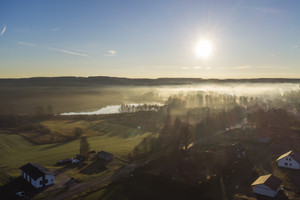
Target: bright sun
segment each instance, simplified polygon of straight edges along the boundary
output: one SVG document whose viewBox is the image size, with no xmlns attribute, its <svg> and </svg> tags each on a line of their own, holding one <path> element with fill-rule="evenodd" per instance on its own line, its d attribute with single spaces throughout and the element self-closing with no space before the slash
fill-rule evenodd
<svg viewBox="0 0 300 200">
<path fill-rule="evenodd" d="M 202 58 L 206 58 L 210 56 L 212 52 L 212 45 L 211 41 L 207 40 L 200 40 L 196 45 L 195 49 L 196 55 L 202 57 Z"/>
</svg>

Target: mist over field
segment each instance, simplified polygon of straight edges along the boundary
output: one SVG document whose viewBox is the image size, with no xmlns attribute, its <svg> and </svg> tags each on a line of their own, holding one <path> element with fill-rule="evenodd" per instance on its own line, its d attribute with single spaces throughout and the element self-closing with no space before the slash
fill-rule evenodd
<svg viewBox="0 0 300 200">
<path fill-rule="evenodd" d="M 261 98 L 265 100 L 277 98 L 285 99 L 286 97 L 299 92 L 299 83 L 290 83 L 282 82 L 268 83 L 262 82 L 258 83 L 248 82 L 230 82 L 230 81 L 214 83 L 188 83 L 184 84 L 180 82 L 175 84 L 166 81 L 158 84 L 141 85 L 128 83 L 122 84 L 87 84 L 80 81 L 76 84 L 67 85 L 52 83 L 41 81 L 42 84 L 19 84 L 17 80 L 13 83 L 0 85 L 0 97 L 2 100 L 0 107 L 0 113 L 27 113 L 34 114 L 37 106 L 43 106 L 52 105 L 56 114 L 75 112 L 92 112 L 108 106 L 119 106 L 122 104 L 148 104 L 150 103 L 163 104 L 167 101 L 169 97 L 176 96 L 178 97 L 189 94 L 214 95 L 218 94 L 238 97 L 243 96 L 257 98 Z"/>
</svg>

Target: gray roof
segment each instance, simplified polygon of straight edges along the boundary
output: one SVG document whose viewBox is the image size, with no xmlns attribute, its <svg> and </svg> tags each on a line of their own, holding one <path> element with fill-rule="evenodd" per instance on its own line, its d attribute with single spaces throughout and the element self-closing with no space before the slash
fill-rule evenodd
<svg viewBox="0 0 300 200">
<path fill-rule="evenodd" d="M 35 180 L 42 176 L 47 175 L 45 174 L 50 175 L 54 175 L 54 173 L 50 171 L 46 168 L 39 164 L 35 163 L 27 163 L 27 164 L 22 166 L 22 167 L 19 168 L 28 175 Z"/>
<path fill-rule="evenodd" d="M 291 150 L 291 151 L 288 152 L 280 156 L 276 161 L 277 161 L 288 156 L 289 156 L 294 159 L 294 160 L 300 164 L 300 155 L 296 154 L 295 152 Z"/>
<path fill-rule="evenodd" d="M 103 155 L 105 156 L 112 155 L 114 155 L 105 151 L 102 150 L 98 153 Z"/>
</svg>

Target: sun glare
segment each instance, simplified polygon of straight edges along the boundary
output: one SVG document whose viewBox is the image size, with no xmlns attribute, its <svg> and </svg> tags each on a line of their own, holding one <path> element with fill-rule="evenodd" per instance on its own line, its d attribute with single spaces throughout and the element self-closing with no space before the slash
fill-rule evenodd
<svg viewBox="0 0 300 200">
<path fill-rule="evenodd" d="M 211 41 L 207 40 L 201 40 L 196 44 L 195 51 L 196 55 L 203 58 L 206 58 L 210 56 L 212 52 L 212 45 Z"/>
</svg>

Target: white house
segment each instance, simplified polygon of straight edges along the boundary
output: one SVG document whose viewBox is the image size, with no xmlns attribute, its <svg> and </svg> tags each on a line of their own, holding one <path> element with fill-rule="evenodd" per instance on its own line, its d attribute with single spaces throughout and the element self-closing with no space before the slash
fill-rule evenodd
<svg viewBox="0 0 300 200">
<path fill-rule="evenodd" d="M 32 184 L 35 188 L 39 188 L 53 184 L 54 184 L 55 180 L 55 175 L 47 169 L 41 165 L 39 164 L 31 163 L 27 163 L 27 164 L 21 167 L 21 176 L 28 182 Z"/>
<path fill-rule="evenodd" d="M 279 167 L 282 167 L 294 169 L 300 169 L 300 155 L 299 155 L 292 151 L 290 151 L 282 155 L 276 160 L 278 164 Z"/>
<path fill-rule="evenodd" d="M 280 186 L 281 184 L 281 180 L 271 174 L 268 175 L 260 176 L 257 180 L 252 183 L 253 191 L 253 192 L 257 194 L 266 196 L 270 197 L 274 197 L 277 195 L 281 188 Z"/>
</svg>

